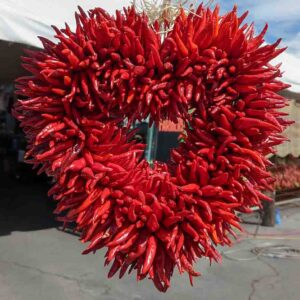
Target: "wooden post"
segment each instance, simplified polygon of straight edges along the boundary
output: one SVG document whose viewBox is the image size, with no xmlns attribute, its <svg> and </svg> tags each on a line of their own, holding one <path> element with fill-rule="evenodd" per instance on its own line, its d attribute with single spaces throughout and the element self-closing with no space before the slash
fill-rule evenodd
<svg viewBox="0 0 300 300">
<path fill-rule="evenodd" d="M 273 201 L 272 202 L 268 201 L 264 201 L 262 202 L 263 206 L 263 212 L 262 221 L 262 225 L 265 226 L 274 227 L 275 225 L 275 196 L 276 192 L 274 191 L 275 192 L 266 191 L 265 194 L 269 197 L 273 199 Z"/>
</svg>

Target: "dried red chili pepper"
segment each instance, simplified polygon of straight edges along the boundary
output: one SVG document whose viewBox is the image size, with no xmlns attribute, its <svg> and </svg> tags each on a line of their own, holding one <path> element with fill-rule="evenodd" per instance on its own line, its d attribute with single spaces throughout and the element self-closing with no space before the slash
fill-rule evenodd
<svg viewBox="0 0 300 300">
<path fill-rule="evenodd" d="M 220 15 L 218 7 L 213 11 L 200 5 L 196 13 L 186 13 L 182 10 L 164 40 L 153 29 L 146 16 L 138 13 L 131 7 L 113 17 L 99 7 L 86 14 L 81 8 L 76 16 L 76 29 L 73 33 L 68 25 L 63 31 L 55 27 L 57 44 L 42 37 L 43 51 L 28 51 L 23 65 L 32 75 L 17 79 L 17 93 L 26 98 L 15 105 L 14 112 L 25 132 L 28 143 L 27 160 L 36 168 L 52 177 L 55 183 L 49 192 L 58 202 L 56 210 L 64 224 L 74 222 L 83 242 L 90 242 L 84 254 L 107 247 L 106 264 L 113 262 L 108 277 L 112 276 L 119 271 L 119 277 L 136 269 L 138 281 L 149 275 L 158 289 L 165 292 L 170 285 L 170 280 L 176 265 L 180 272 L 188 272 L 192 284 L 192 277 L 200 275 L 192 269 L 196 258 L 207 257 L 218 262 L 221 258 L 212 244 L 231 245 L 229 234 L 235 236 L 233 227 L 241 229 L 235 211 L 249 212 L 249 208 L 269 199 L 262 194 L 261 190 L 270 188 L 273 179 L 268 171 L 270 164 L 265 156 L 273 152 L 272 147 L 286 141 L 281 134 L 290 123 L 277 109 L 287 105 L 287 100 L 276 93 L 288 86 L 277 80 L 281 73 L 278 66 L 271 66 L 270 61 L 285 49 L 278 49 L 279 41 L 271 45 L 262 45 L 266 28 L 255 38 L 249 25 L 241 25 L 246 14 L 238 18 L 236 7 L 225 15 Z M 142 158 L 144 146 L 131 140 L 135 132 L 129 130 L 130 124 L 148 117 L 151 123 L 163 120 L 184 121 L 185 129 L 180 146 L 172 152 L 170 165 L 155 162 L 152 169 Z M 126 117 L 128 121 L 127 127 L 121 124 Z M 158 29 L 157 22 L 152 27 Z"/>
</svg>

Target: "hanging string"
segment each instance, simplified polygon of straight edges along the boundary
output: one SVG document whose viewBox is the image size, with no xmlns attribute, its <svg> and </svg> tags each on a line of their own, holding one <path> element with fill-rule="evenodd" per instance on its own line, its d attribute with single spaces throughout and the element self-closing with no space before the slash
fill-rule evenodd
<svg viewBox="0 0 300 300">
<path fill-rule="evenodd" d="M 175 0 L 177 1 L 165 0 L 161 1 L 157 0 L 133 0 L 132 3 L 139 12 L 144 13 L 148 16 L 150 25 L 157 21 L 161 24 L 163 24 L 167 21 L 169 25 L 168 28 L 163 28 L 165 29 L 158 32 L 158 34 L 165 35 L 172 30 L 174 22 L 176 18 L 180 13 L 182 9 L 188 13 L 195 15 L 193 16 L 201 17 L 199 14 L 195 13 L 194 8 L 196 4 L 196 0 L 192 2 L 188 0 Z M 207 7 L 211 6 L 214 2 L 214 0 L 210 0 L 203 6 Z"/>
</svg>

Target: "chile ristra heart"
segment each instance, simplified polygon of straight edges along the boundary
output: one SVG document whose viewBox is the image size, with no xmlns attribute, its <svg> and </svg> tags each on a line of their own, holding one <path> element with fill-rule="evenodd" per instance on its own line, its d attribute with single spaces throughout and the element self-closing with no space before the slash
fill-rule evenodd
<svg viewBox="0 0 300 300">
<path fill-rule="evenodd" d="M 247 13 L 238 17 L 236 8 L 224 15 L 220 15 L 218 6 L 212 11 L 201 4 L 195 12 L 181 11 L 165 38 L 161 40 L 158 21 L 150 25 L 146 15 L 137 13 L 132 6 L 112 16 L 99 7 L 86 13 L 81 8 L 76 15 L 76 28 L 73 32 L 68 25 L 62 30 L 54 27 L 57 43 L 41 37 L 44 50 L 27 50 L 23 66 L 31 75 L 17 79 L 17 93 L 23 97 L 16 103 L 14 113 L 23 128 L 28 142 L 26 161 L 53 178 L 54 183 L 49 193 L 57 202 L 56 213 L 65 226 L 73 222 L 81 235 L 81 241 L 88 244 L 84 254 L 106 248 L 105 264 L 111 264 L 109 278 L 118 272 L 120 278 L 127 272 L 135 272 L 138 280 L 149 277 L 160 291 L 167 291 L 175 266 L 182 273 L 187 272 L 192 283 L 193 277 L 200 274 L 193 269 L 197 259 L 203 257 L 219 262 L 222 258 L 216 249 L 216 245 L 229 245 L 240 226 L 236 212 L 249 212 L 252 206 L 261 206 L 261 200 L 270 200 L 261 191 L 272 190 L 273 179 L 267 169 L 271 164 L 265 156 L 275 152 L 273 147 L 285 141 L 282 132 L 290 123 L 278 109 L 287 106 L 287 100 L 277 93 L 288 86 L 277 79 L 281 76 L 280 65 L 273 65 L 269 62 L 285 50 L 278 48 L 280 40 L 271 45 L 263 43 L 267 25 L 259 35 L 254 35 L 254 26 L 243 23 Z M 156 162 L 151 166 L 143 159 L 144 145 L 135 142 L 130 125 L 149 117 L 150 124 L 166 120 L 177 122 L 182 119 L 185 126 L 179 147 L 173 150 L 169 164 Z"/>
</svg>

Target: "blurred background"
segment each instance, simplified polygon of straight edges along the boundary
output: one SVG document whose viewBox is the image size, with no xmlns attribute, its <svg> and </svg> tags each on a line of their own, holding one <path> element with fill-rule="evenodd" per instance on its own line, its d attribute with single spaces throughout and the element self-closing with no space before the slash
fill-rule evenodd
<svg viewBox="0 0 300 300">
<path fill-rule="evenodd" d="M 265 206 L 263 211 L 254 207 L 253 214 L 241 217 L 245 224 L 245 232 L 240 235 L 232 251 L 224 250 L 224 265 L 210 268 L 208 262 L 200 262 L 199 268 L 203 275 L 196 283 L 196 288 L 189 288 L 187 277 L 183 281 L 176 275 L 170 292 L 164 296 L 157 293 L 150 283 L 145 282 L 137 284 L 134 278 L 108 280 L 103 266 L 103 255 L 84 257 L 79 254 L 85 247 L 76 241 L 78 236 L 62 232 L 52 213 L 55 203 L 46 196 L 50 185 L 49 179 L 42 175 L 38 176 L 23 160 L 26 145 L 24 136 L 17 123 L 11 115 L 11 109 L 16 99 L 14 92 L 14 79 L 24 74 L 21 64 L 20 58 L 25 48 L 34 49 L 40 48 L 41 44 L 37 36 L 43 36 L 53 40 L 53 31 L 50 25 L 63 26 L 65 22 L 74 27 L 74 12 L 79 4 L 85 10 L 99 6 L 111 13 L 118 9 L 130 4 L 130 0 L 91 0 L 87 1 L 71 0 L 0 0 L 0 300 L 23 299 L 136 299 L 207 299 L 211 300 L 244 299 L 287 299 L 296 300 L 300 299 L 298 280 L 300 273 L 299 255 L 300 221 L 300 73 L 300 0 L 250 0 L 237 1 L 227 0 L 211 1 L 213 6 L 219 3 L 223 12 L 230 10 L 234 4 L 238 5 L 240 13 L 249 10 L 248 22 L 254 21 L 258 33 L 267 22 L 270 26 L 265 41 L 271 43 L 282 37 L 282 47 L 289 47 L 273 64 L 282 62 L 283 80 L 292 86 L 282 94 L 290 100 L 290 106 L 284 109 L 296 123 L 287 129 L 286 134 L 290 141 L 279 147 L 275 156 L 269 158 L 275 163 L 271 170 L 276 180 L 275 193 L 271 195 L 275 201 Z M 136 125 L 139 129 L 135 138 L 148 144 L 145 155 L 149 161 L 157 160 L 164 161 L 169 160 L 170 149 L 177 146 L 182 124 L 176 124 L 166 121 L 161 123 L 158 128 L 149 128 L 146 121 Z M 187 5 L 198 2 L 187 0 Z"/>
</svg>

